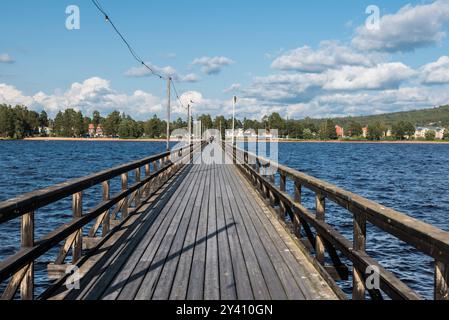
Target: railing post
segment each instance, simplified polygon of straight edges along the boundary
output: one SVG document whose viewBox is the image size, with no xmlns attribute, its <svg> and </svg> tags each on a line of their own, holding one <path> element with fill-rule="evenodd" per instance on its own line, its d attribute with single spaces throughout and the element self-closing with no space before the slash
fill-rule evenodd
<svg viewBox="0 0 449 320">
<path fill-rule="evenodd" d="M 435 300 L 449 300 L 449 267 L 442 262 L 438 261 L 435 261 Z"/>
<path fill-rule="evenodd" d="M 141 197 L 142 195 L 141 190 L 140 188 L 136 190 L 136 194 L 135 203 L 136 208 L 140 206 L 141 202 Z M 135 177 L 136 183 L 140 183 L 141 181 L 141 170 L 142 169 L 139 168 L 135 169 Z"/>
<path fill-rule="evenodd" d="M 128 217 L 128 211 L 129 213 L 128 207 L 129 209 L 129 202 L 128 204 L 129 197 L 127 197 L 123 199 L 122 214 L 122 219 L 124 219 Z M 125 173 L 121 175 L 121 185 L 122 191 L 126 191 L 128 187 L 128 173 Z"/>
<path fill-rule="evenodd" d="M 21 227 L 21 246 L 24 250 L 24 248 L 29 248 L 34 246 L 34 212 L 30 212 L 22 216 Z M 34 262 L 31 262 L 28 266 L 26 273 L 20 285 L 20 292 L 22 300 L 34 300 Z"/>
<path fill-rule="evenodd" d="M 145 167 L 145 177 L 148 178 L 150 176 L 151 172 L 150 164 L 146 164 Z M 148 182 L 145 187 L 144 189 L 145 191 L 145 196 L 148 196 L 150 193 L 150 188 L 151 184 L 152 183 Z"/>
<path fill-rule="evenodd" d="M 102 236 L 104 237 L 109 233 L 110 229 L 110 216 L 109 211 L 108 209 L 105 213 L 105 215 L 102 224 Z M 109 181 L 105 181 L 102 183 L 103 191 L 103 197 L 102 195 L 103 201 L 107 201 L 110 200 L 110 183 Z"/>
<path fill-rule="evenodd" d="M 155 186 L 155 190 L 158 189 L 160 180 L 160 178 L 158 174 L 153 180 L 153 185 Z M 155 173 L 159 171 L 158 162 L 156 161 L 154 161 L 153 164 L 154 171 Z"/>
<path fill-rule="evenodd" d="M 285 174 L 283 173 L 281 173 L 280 176 L 280 190 L 281 192 L 285 192 L 286 190 L 286 179 L 287 179 Z"/>
<path fill-rule="evenodd" d="M 286 208 L 284 204 L 281 199 L 279 199 L 279 203 L 278 212 L 280 220 L 283 221 L 285 220 Z M 280 174 L 280 190 L 281 192 L 285 192 L 286 190 L 286 180 L 287 178 L 285 174 L 281 173 Z"/>
<path fill-rule="evenodd" d="M 299 182 L 295 181 L 294 188 L 294 201 L 299 204 L 302 204 L 302 186 Z M 299 219 L 300 218 L 298 218 L 294 220 L 295 234 L 298 238 L 301 238 L 301 223 Z"/>
<path fill-rule="evenodd" d="M 366 248 L 366 214 L 362 212 L 354 211 L 354 223 L 353 246 L 355 251 L 365 252 Z M 353 266 L 353 300 L 365 300 L 366 287 L 364 278 L 364 271 L 357 268 Z"/>
<path fill-rule="evenodd" d="M 325 221 L 325 198 L 324 196 L 320 194 L 316 194 L 316 219 L 319 221 Z M 323 265 L 325 264 L 325 250 L 324 243 L 320 235 L 318 234 L 317 233 L 316 240 L 316 249 L 315 247 L 316 254 L 316 258 L 319 263 Z"/>
<path fill-rule="evenodd" d="M 83 233 L 82 229 L 80 229 L 77 234 L 75 238 L 75 240 L 73 244 L 72 259 L 72 263 L 75 264 L 81 259 L 82 253 L 82 246 L 83 242 L 82 238 L 83 236 L 82 232 Z M 83 196 L 82 192 L 79 192 L 72 195 L 72 210 L 74 219 L 76 219 L 82 217 L 82 208 Z"/>
</svg>

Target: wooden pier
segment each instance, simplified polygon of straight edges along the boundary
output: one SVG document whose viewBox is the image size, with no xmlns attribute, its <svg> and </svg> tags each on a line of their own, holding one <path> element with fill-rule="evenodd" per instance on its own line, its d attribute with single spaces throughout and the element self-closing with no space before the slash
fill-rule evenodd
<svg viewBox="0 0 449 320">
<path fill-rule="evenodd" d="M 250 153 L 225 144 L 202 142 L 38 191 L 0 203 L 0 224 L 21 218 L 22 250 L 0 263 L 0 283 L 7 283 L 1 299 L 102 300 L 295 300 L 386 299 L 423 299 L 399 278 L 368 255 L 366 251 L 366 227 L 369 223 L 405 242 L 435 260 L 435 300 L 449 300 L 449 234 L 441 230 L 317 179 Z M 35 239 L 34 218 L 39 209 L 71 196 L 73 220 L 40 239 Z M 354 238 L 351 242 L 326 223 L 326 201 L 331 201 L 346 209 L 354 221 Z M 34 293 L 34 265 L 36 260 L 54 247 L 60 247 L 59 253 L 48 267 L 49 276 L 56 280 L 39 296 Z M 103 186 L 102 202 L 92 209 L 83 207 L 84 191 L 99 185 Z M 302 205 L 302 192 L 305 187 L 316 194 L 316 205 L 314 213 Z M 379 271 L 379 289 L 366 286 L 367 267 L 373 267 Z M 222 150 L 223 163 L 208 163 L 202 160 L 202 153 L 211 151 Z M 334 281 L 351 277 L 353 284 L 352 295 L 347 296 Z M 121 184 L 121 192 L 111 195 L 111 183 L 116 180 Z M 294 182 L 294 194 L 290 195 L 286 190 L 287 178 Z M 276 172 L 270 172 L 267 167 L 276 168 Z"/>
</svg>

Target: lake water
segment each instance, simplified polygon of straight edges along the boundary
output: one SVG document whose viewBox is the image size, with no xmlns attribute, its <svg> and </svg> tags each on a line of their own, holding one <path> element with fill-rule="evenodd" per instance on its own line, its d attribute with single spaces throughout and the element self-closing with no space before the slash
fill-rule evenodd
<svg viewBox="0 0 449 320">
<path fill-rule="evenodd" d="M 449 232 L 449 145 L 356 144 L 286 143 L 279 146 L 280 162 L 286 165 L 339 186 L 443 229 Z M 0 201 L 28 192 L 135 160 L 165 151 L 165 144 L 157 142 L 72 142 L 0 141 Z M 433 298 L 433 261 L 410 247 L 374 228 L 368 228 L 367 251 L 385 267 L 396 274 L 409 285 L 427 298 Z M 36 218 L 36 234 L 37 238 L 51 231 L 71 218 L 70 198 L 38 211 Z M 20 241 L 19 224 L 18 219 L 0 226 L 0 260 L 16 252 Z M 347 212 L 330 203 L 327 208 L 327 221 L 348 238 L 352 240 L 352 216 Z M 47 264 L 56 254 L 56 249 L 39 259 L 36 266 L 37 292 L 41 292 L 49 282 L 45 278 Z M 99 200 L 99 189 L 92 188 L 86 196 L 86 206 L 95 205 Z M 305 205 L 313 209 L 314 205 L 312 193 L 305 193 Z M 343 286 L 349 293 L 350 283 L 344 282 Z M 119 189 L 119 180 L 112 187 L 113 191 Z M 289 184 L 290 192 L 293 185 Z"/>
</svg>

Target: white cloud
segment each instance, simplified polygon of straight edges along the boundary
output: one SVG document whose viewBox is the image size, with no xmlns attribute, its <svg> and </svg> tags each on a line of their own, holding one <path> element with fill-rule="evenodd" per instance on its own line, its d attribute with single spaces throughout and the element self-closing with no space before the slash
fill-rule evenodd
<svg viewBox="0 0 449 320">
<path fill-rule="evenodd" d="M 374 92 L 335 93 L 331 94 L 318 96 L 311 101 L 306 103 L 300 103 L 288 105 L 285 109 L 288 116 L 299 118 L 308 116 L 319 118 L 365 115 L 379 114 L 427 108 L 445 104 L 449 101 L 449 92 L 447 88 L 436 90 L 428 88 L 424 89 L 421 87 L 405 87 L 403 88 Z"/>
<path fill-rule="evenodd" d="M 385 90 L 398 88 L 404 83 L 414 78 L 417 74 L 417 72 L 404 64 L 397 62 L 395 63 L 382 63 L 372 67 L 352 66 L 344 66 L 339 69 L 329 69 L 328 71 L 320 73 L 285 73 L 275 74 L 264 77 L 255 77 L 253 83 L 249 87 L 239 89 L 245 96 L 268 101 L 273 101 L 286 104 L 307 102 L 318 96 L 332 92 L 338 91 Z"/>
<path fill-rule="evenodd" d="M 225 67 L 230 65 L 234 63 L 234 61 L 229 58 L 225 57 L 201 57 L 203 58 L 198 58 L 193 61 L 191 65 L 198 65 L 202 67 L 202 71 L 206 74 L 208 75 L 219 74 L 222 70 Z"/>
<path fill-rule="evenodd" d="M 198 82 L 200 80 L 199 76 L 194 73 L 189 73 L 191 74 L 183 75 L 178 76 L 178 79 L 174 79 L 181 82 L 185 82 L 190 83 Z"/>
<path fill-rule="evenodd" d="M 130 95 L 114 91 L 110 86 L 109 81 L 97 77 L 93 77 L 81 83 L 73 83 L 70 88 L 64 92 L 56 92 L 52 94 L 47 94 L 43 92 L 39 92 L 32 96 L 27 96 L 15 88 L 4 84 L 0 84 L 0 103 L 14 104 L 23 104 L 28 106 L 32 109 L 45 109 L 49 114 L 53 116 L 59 111 L 68 108 L 72 108 L 82 111 L 83 114 L 90 115 L 94 110 L 98 110 L 105 115 L 115 110 L 126 113 L 137 119 L 145 119 L 155 114 L 163 117 L 164 113 L 163 101 L 159 98 L 149 93 L 139 90 Z"/>
<path fill-rule="evenodd" d="M 242 87 L 240 83 L 235 83 L 233 84 L 229 87 L 223 90 L 223 93 L 233 93 L 238 92 L 241 88 Z"/>
<path fill-rule="evenodd" d="M 15 62 L 15 60 L 8 54 L 0 54 L 0 63 L 6 63 L 10 64 Z"/>
<path fill-rule="evenodd" d="M 285 71 L 313 72 L 312 73 L 327 71 L 325 70 L 338 68 L 345 65 L 352 66 L 372 66 L 376 60 L 380 60 L 380 56 L 369 55 L 365 53 L 363 54 L 349 47 L 342 45 L 335 41 L 322 41 L 318 50 L 313 50 L 310 46 L 305 46 L 287 52 L 276 58 L 272 64 L 272 68 Z"/>
<path fill-rule="evenodd" d="M 401 83 L 416 75 L 415 71 L 402 63 L 397 62 L 395 63 L 383 63 L 370 68 L 364 67 L 358 67 L 346 66 L 339 70 L 332 70 L 327 73 L 327 78 L 326 82 L 323 86 L 323 89 L 328 90 L 380 90 L 400 87 Z"/>
<path fill-rule="evenodd" d="M 397 13 L 385 15 L 381 17 L 379 30 L 370 30 L 363 26 L 358 27 L 352 43 L 356 48 L 363 50 L 372 50 L 390 52 L 401 52 L 412 51 L 418 48 L 436 44 L 442 41 L 446 36 L 445 27 L 449 22 L 449 0 L 438 0 L 432 3 L 413 6 L 409 4 L 400 9 Z"/>
<path fill-rule="evenodd" d="M 449 83 L 449 56 L 442 56 L 436 61 L 423 66 L 421 69 L 422 75 L 422 83 L 431 85 L 434 84 L 442 84 Z"/>
<path fill-rule="evenodd" d="M 28 105 L 32 104 L 33 100 L 31 97 L 26 96 L 20 91 L 14 87 L 9 85 L 0 83 L 0 103 L 4 103 L 12 105 Z"/>
<path fill-rule="evenodd" d="M 146 77 L 153 76 L 153 72 L 160 75 L 167 77 L 171 77 L 175 80 L 181 82 L 189 82 L 191 83 L 199 81 L 199 77 L 196 74 L 192 73 L 186 75 L 182 75 L 178 73 L 176 69 L 170 66 L 161 67 L 154 65 L 150 63 L 146 63 L 153 71 L 150 70 L 144 66 L 136 67 L 131 68 L 125 72 L 125 76 L 132 77 Z"/>
</svg>

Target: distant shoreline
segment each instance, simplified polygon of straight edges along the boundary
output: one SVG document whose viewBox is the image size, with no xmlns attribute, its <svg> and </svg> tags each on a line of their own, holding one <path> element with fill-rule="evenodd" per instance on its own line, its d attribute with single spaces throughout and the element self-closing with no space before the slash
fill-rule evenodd
<svg viewBox="0 0 449 320">
<path fill-rule="evenodd" d="M 356 140 L 352 141 L 346 140 L 330 140 L 326 141 L 316 140 L 300 140 L 284 139 L 280 139 L 279 142 L 282 143 L 312 143 L 321 144 L 325 143 L 358 144 L 449 144 L 449 141 L 384 141 L 374 141 Z M 109 138 L 72 138 L 52 137 L 48 138 L 42 137 L 35 137 L 31 138 L 26 138 L 22 141 L 62 141 L 85 142 L 166 142 L 166 139 L 131 139 Z M 7 141 L 14 141 L 12 140 L 4 140 Z"/>
<path fill-rule="evenodd" d="M 32 138 L 26 138 L 22 140 L 27 141 L 62 141 L 85 142 L 164 142 L 167 140 L 165 139 L 131 139 L 109 138 L 73 138 L 51 137 L 34 137 Z"/>
</svg>

